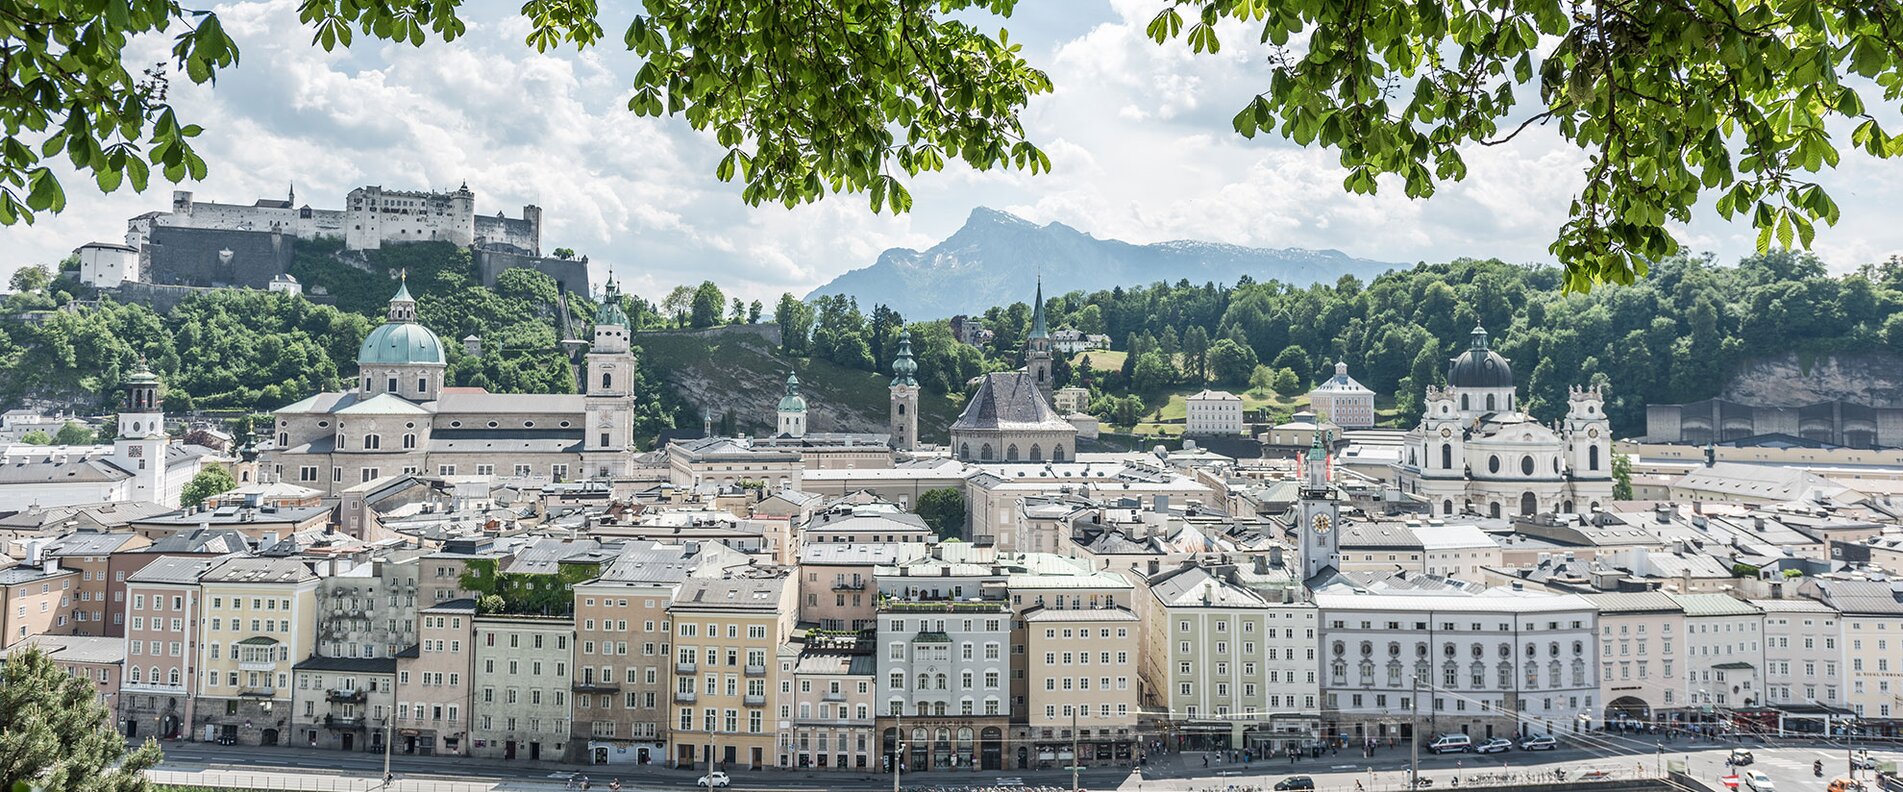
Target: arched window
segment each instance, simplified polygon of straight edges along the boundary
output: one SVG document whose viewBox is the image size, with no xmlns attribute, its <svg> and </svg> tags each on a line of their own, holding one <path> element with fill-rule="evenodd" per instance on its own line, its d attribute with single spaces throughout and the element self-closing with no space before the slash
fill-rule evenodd
<svg viewBox="0 0 1903 792">
<path fill-rule="evenodd" d="M 288 433 L 279 433 L 278 438 L 278 444 L 281 448 L 289 446 L 288 439 Z"/>
<path fill-rule="evenodd" d="M 407 450 L 416 448 L 416 435 L 413 433 L 405 433 L 402 438 L 402 448 Z"/>
<path fill-rule="evenodd" d="M 380 436 L 375 434 L 368 434 L 364 436 L 363 445 L 363 449 L 368 450 L 376 450 L 380 449 Z"/>
<path fill-rule="evenodd" d="M 176 686 L 180 684 L 180 679 L 179 670 L 175 667 L 168 670 L 168 685 Z"/>
<path fill-rule="evenodd" d="M 1451 443 L 1443 443 L 1440 448 L 1440 454 L 1441 460 L 1440 467 L 1443 469 L 1451 470 L 1453 466 L 1453 460 Z"/>
<path fill-rule="evenodd" d="M 980 457 L 981 461 L 990 461 L 993 456 L 993 451 L 991 445 L 988 443 L 984 443 L 981 447 Z"/>
<path fill-rule="evenodd" d="M 970 460 L 970 451 L 968 443 L 960 444 L 959 458 L 966 460 Z"/>
<path fill-rule="evenodd" d="M 1030 450 L 1029 460 L 1033 462 L 1039 462 L 1043 460 L 1041 446 L 1035 443 L 1031 445 Z"/>
<path fill-rule="evenodd" d="M 1538 507 L 1536 496 L 1531 492 L 1525 492 L 1521 497 L 1520 510 L 1523 515 L 1533 515 L 1537 513 Z"/>
<path fill-rule="evenodd" d="M 1488 394 L 1486 397 L 1486 407 L 1487 411 L 1492 412 L 1496 410 L 1496 402 L 1494 394 Z"/>
<path fill-rule="evenodd" d="M 1588 469 L 1596 471 L 1600 469 L 1600 453 L 1598 445 L 1591 445 L 1588 451 Z"/>
<path fill-rule="evenodd" d="M 1067 461 L 1066 453 L 1063 446 L 1060 444 L 1053 447 L 1052 454 L 1052 461 L 1060 463 Z"/>
<path fill-rule="evenodd" d="M 140 667 L 134 666 L 130 670 L 130 681 L 136 684 L 142 682 Z"/>
<path fill-rule="evenodd" d="M 930 675 L 925 673 L 918 673 L 916 680 L 916 689 L 922 690 L 926 690 L 930 688 Z"/>
<path fill-rule="evenodd" d="M 897 414 L 902 415 L 906 414 L 906 405 L 901 401 L 897 406 Z"/>
<path fill-rule="evenodd" d="M 1453 514 L 1453 505 L 1451 499 L 1444 499 L 1443 504 L 1443 514 L 1449 515 Z"/>
<path fill-rule="evenodd" d="M 612 389 L 612 372 L 603 372 L 601 375 L 601 383 L 600 388 L 604 390 Z"/>
<path fill-rule="evenodd" d="M 1501 505 L 1497 502 L 1493 502 L 1489 504 L 1489 516 L 1492 518 L 1497 519 L 1501 517 Z"/>
<path fill-rule="evenodd" d="M 1461 409 L 1465 411 L 1470 409 L 1469 395 L 1463 394 L 1461 397 Z"/>
<path fill-rule="evenodd" d="M 1016 462 L 1019 458 L 1019 454 L 1018 447 L 1014 444 L 1008 444 L 1006 451 L 1006 461 Z"/>
</svg>

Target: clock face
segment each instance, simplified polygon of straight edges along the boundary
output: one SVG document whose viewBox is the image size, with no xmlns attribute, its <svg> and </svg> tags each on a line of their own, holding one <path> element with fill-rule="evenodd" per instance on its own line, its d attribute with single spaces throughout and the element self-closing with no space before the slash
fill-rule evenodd
<svg viewBox="0 0 1903 792">
<path fill-rule="evenodd" d="M 1440 431 L 1440 436 L 1444 438 L 1450 438 L 1452 433 L 1450 428 L 1442 428 Z"/>
<path fill-rule="evenodd" d="M 1317 535 L 1326 535 L 1332 528 L 1332 522 L 1329 516 L 1325 514 L 1315 514 L 1311 519 L 1311 528 Z"/>
<path fill-rule="evenodd" d="M 1590 428 L 1588 432 L 1588 436 L 1592 438 L 1596 438 L 1600 435 L 1596 427 L 1594 428 Z"/>
</svg>

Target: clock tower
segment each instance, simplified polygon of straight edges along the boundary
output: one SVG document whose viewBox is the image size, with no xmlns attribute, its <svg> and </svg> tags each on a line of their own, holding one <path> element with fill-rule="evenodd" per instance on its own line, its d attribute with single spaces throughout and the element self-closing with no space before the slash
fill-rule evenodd
<svg viewBox="0 0 1903 792">
<path fill-rule="evenodd" d="M 1323 443 L 1322 432 L 1318 430 L 1304 460 L 1305 474 L 1301 484 L 1297 526 L 1305 580 L 1314 578 L 1324 569 L 1331 568 L 1337 551 L 1340 525 L 1339 508 L 1329 481 L 1330 467 L 1329 454 Z"/>
</svg>

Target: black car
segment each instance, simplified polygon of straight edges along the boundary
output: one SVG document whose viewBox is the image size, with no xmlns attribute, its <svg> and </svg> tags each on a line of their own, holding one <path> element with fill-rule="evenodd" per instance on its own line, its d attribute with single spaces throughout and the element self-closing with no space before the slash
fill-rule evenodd
<svg viewBox="0 0 1903 792">
<path fill-rule="evenodd" d="M 1278 792 L 1285 792 L 1289 790 L 1315 790 L 1315 785 L 1311 777 L 1305 776 L 1291 776 L 1278 781 L 1272 788 Z"/>
</svg>

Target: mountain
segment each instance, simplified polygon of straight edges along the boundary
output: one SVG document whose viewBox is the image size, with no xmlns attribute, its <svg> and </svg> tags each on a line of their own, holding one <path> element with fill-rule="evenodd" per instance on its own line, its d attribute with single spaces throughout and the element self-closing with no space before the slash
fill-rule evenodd
<svg viewBox="0 0 1903 792">
<path fill-rule="evenodd" d="M 1030 300 L 1040 271 L 1051 295 L 1077 290 L 1089 291 L 1175 281 L 1234 283 L 1242 274 L 1258 281 L 1276 280 L 1305 286 L 1350 275 L 1366 280 L 1398 265 L 1351 257 L 1336 250 L 1270 249 L 1192 241 L 1174 241 L 1143 245 L 1097 238 L 1060 223 L 1039 225 L 1002 211 L 978 207 L 957 232 L 924 252 L 901 248 L 886 250 L 872 266 L 850 271 L 811 292 L 806 299 L 835 294 L 853 295 L 864 310 L 882 302 L 911 320 L 942 318 Z"/>
</svg>

